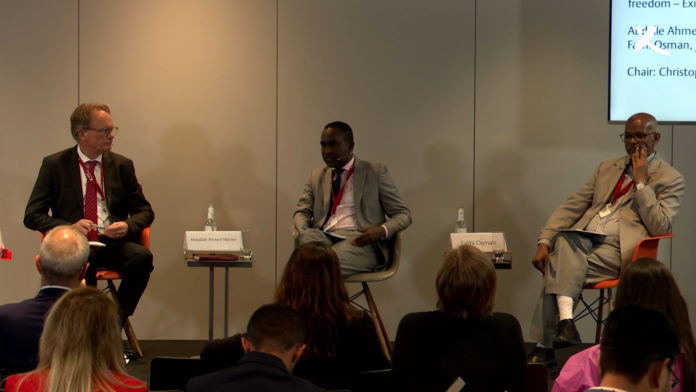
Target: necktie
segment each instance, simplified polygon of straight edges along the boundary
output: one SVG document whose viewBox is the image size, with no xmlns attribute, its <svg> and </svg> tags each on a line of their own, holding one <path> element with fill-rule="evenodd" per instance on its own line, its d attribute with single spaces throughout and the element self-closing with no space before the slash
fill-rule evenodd
<svg viewBox="0 0 696 392">
<path fill-rule="evenodd" d="M 340 168 L 336 168 L 335 170 L 334 168 L 334 177 L 332 183 L 332 191 L 334 196 L 337 196 L 340 190 L 341 180 L 341 176 L 344 169 Z"/>
<path fill-rule="evenodd" d="M 87 181 L 85 195 L 85 218 L 97 224 L 98 220 L 97 207 L 97 192 L 93 185 Z M 95 174 L 95 169 L 97 161 L 92 160 L 87 162 L 88 168 L 92 178 L 96 179 Z M 89 241 L 98 241 L 98 234 L 96 230 L 88 232 L 87 236 Z"/>
</svg>

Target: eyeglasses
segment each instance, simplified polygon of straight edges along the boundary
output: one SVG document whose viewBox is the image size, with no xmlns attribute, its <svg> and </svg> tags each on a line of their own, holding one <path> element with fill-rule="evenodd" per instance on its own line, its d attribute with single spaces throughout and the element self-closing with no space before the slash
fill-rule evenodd
<svg viewBox="0 0 696 392">
<path fill-rule="evenodd" d="M 626 142 L 631 140 L 634 139 L 639 142 L 643 141 L 648 138 L 648 137 L 658 132 L 654 131 L 653 132 L 643 133 L 639 133 L 631 134 L 623 133 L 619 135 L 620 139 L 622 142 Z"/>
<path fill-rule="evenodd" d="M 677 384 L 679 383 L 679 379 L 678 378 L 673 371 L 671 365 L 668 365 L 667 368 L 669 372 L 671 375 L 672 382 L 671 383 L 671 389 L 674 389 Z"/>
<path fill-rule="evenodd" d="M 99 129 L 93 128 L 82 128 L 85 130 L 92 130 L 96 132 L 101 133 L 105 135 L 108 135 L 109 133 L 113 133 L 114 136 L 118 134 L 119 128 L 120 127 L 114 127 L 112 128 L 103 128 Z"/>
</svg>

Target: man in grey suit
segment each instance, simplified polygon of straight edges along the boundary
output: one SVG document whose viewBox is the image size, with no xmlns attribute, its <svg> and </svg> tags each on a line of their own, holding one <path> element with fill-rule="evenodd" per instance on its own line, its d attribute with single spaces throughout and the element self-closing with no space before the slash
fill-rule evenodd
<svg viewBox="0 0 696 392">
<path fill-rule="evenodd" d="M 387 258 L 387 240 L 411 224 L 410 211 L 405 205 L 385 165 L 360 160 L 353 155 L 354 142 L 352 129 L 347 123 L 337 121 L 328 124 L 324 127 L 321 138 L 321 154 L 327 166 L 312 170 L 293 216 L 295 226 L 300 233 L 299 243 L 318 241 L 331 246 L 337 253 L 344 276 L 372 270 L 384 263 Z"/>
<path fill-rule="evenodd" d="M 544 287 L 533 318 L 530 332 L 537 345 L 528 358 L 528 362 L 545 363 L 549 368 L 556 365 L 553 349 L 582 342 L 572 319 L 573 300 L 577 299 L 584 285 L 618 277 L 621 270 L 630 261 L 636 244 L 640 239 L 669 232 L 685 191 L 684 179 L 680 173 L 658 157 L 654 149 L 660 140 L 656 119 L 648 113 L 637 113 L 627 120 L 624 133 L 620 135 L 628 155 L 600 163 L 584 186 L 573 194 L 554 211 L 542 230 L 538 240 L 538 249 L 531 264 L 543 273 Z"/>
</svg>

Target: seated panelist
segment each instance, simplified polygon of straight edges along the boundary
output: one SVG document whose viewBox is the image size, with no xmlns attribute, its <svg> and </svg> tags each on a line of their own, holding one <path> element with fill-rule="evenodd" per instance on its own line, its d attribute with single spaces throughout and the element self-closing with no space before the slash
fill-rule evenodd
<svg viewBox="0 0 696 392">
<path fill-rule="evenodd" d="M 122 276 L 118 297 L 122 322 L 134 312 L 137 304 L 146 287 L 153 267 L 151 252 L 139 243 L 140 233 L 153 222 L 154 212 L 145 197 L 136 176 L 133 162 L 124 156 L 111 152 L 113 142 L 118 130 L 115 126 L 109 106 L 99 103 L 82 103 L 74 110 L 70 118 L 71 134 L 77 145 L 44 158 L 26 208 L 24 220 L 25 227 L 45 233 L 57 225 L 71 225 L 87 236 L 90 241 L 100 241 L 106 247 L 92 247 L 86 279 L 88 285 L 96 285 L 96 268 L 106 268 L 118 271 Z"/>
<path fill-rule="evenodd" d="M 346 276 L 361 272 L 371 271 L 385 263 L 388 251 L 387 240 L 410 225 L 411 221 L 410 211 L 405 205 L 385 165 L 360 160 L 353 155 L 354 141 L 352 129 L 348 124 L 339 121 L 326 124 L 321 136 L 321 154 L 327 166 L 312 170 L 299 200 L 293 216 L 295 226 L 300 233 L 299 243 L 321 242 L 333 247 L 340 261 L 342 273 Z"/>
</svg>

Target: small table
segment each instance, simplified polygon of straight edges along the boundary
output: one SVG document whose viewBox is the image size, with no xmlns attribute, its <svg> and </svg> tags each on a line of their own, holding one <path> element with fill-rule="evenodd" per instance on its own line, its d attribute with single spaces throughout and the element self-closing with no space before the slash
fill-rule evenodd
<svg viewBox="0 0 696 392">
<path fill-rule="evenodd" d="M 252 264 L 251 260 L 211 260 L 187 259 L 186 261 L 188 267 L 209 267 L 209 340 L 213 339 L 214 286 L 214 268 L 223 267 L 225 268 L 225 295 L 224 326 L 224 337 L 228 337 L 228 312 L 229 290 L 229 268 L 251 268 Z"/>
<path fill-rule="evenodd" d="M 496 262 L 495 259 L 493 252 L 484 252 L 485 255 L 490 257 L 490 258 L 493 263 L 495 268 L 498 269 L 511 269 L 512 267 L 512 252 L 508 251 L 505 251 L 505 253 L 503 257 L 503 261 L 499 262 Z"/>
</svg>

